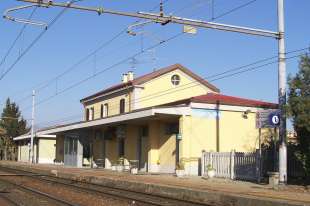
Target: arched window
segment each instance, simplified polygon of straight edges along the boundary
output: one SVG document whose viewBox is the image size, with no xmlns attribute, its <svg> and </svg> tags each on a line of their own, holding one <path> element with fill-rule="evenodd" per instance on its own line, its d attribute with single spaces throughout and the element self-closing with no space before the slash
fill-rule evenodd
<svg viewBox="0 0 310 206">
<path fill-rule="evenodd" d="M 94 120 L 95 110 L 94 112 L 94 107 L 92 107 L 91 110 L 91 120 Z"/>
<path fill-rule="evenodd" d="M 103 118 L 104 116 L 103 117 L 104 113 L 103 112 L 104 108 L 103 104 L 101 104 L 100 113 L 100 117 Z"/>
<path fill-rule="evenodd" d="M 120 114 L 125 113 L 125 99 L 121 99 L 120 102 Z"/>
<path fill-rule="evenodd" d="M 85 115 L 86 121 L 89 121 L 89 115 L 90 117 L 89 110 L 87 107 Z"/>
<path fill-rule="evenodd" d="M 103 106 L 103 117 L 107 117 L 108 115 L 108 103 L 105 103 Z"/>
</svg>

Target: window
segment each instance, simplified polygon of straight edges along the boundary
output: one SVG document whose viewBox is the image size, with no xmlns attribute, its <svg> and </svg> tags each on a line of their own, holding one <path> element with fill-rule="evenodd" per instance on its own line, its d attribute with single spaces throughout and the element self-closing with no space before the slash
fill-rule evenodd
<svg viewBox="0 0 310 206">
<path fill-rule="evenodd" d="M 120 102 L 120 114 L 125 113 L 125 99 L 121 99 Z"/>
<path fill-rule="evenodd" d="M 174 74 L 171 78 L 171 83 L 175 86 L 179 85 L 180 81 L 180 76 L 175 74 L 175 76 Z"/>
<path fill-rule="evenodd" d="M 118 154 L 119 152 L 119 157 L 124 157 L 125 153 L 125 138 L 119 138 L 118 141 L 119 143 L 118 147 L 119 145 Z"/>
<path fill-rule="evenodd" d="M 108 103 L 105 103 L 103 107 L 103 116 L 106 117 L 108 116 Z"/>
<path fill-rule="evenodd" d="M 144 137 L 148 137 L 149 129 L 148 131 L 148 126 L 142 126 L 140 129 L 140 136 Z"/>
<path fill-rule="evenodd" d="M 101 103 L 100 113 L 100 117 L 103 118 L 103 112 L 104 108 L 102 107 L 104 107 Z"/>
<path fill-rule="evenodd" d="M 86 121 L 89 121 L 89 117 L 90 113 L 89 115 L 89 109 L 87 107 L 86 112 L 85 117 L 86 115 Z"/>
<path fill-rule="evenodd" d="M 89 119 L 94 120 L 94 107 L 92 107 L 91 110 L 91 118 Z"/>
<path fill-rule="evenodd" d="M 166 125 L 165 134 L 170 135 L 174 134 L 178 134 L 179 132 L 179 124 L 177 123 L 169 123 L 167 124 Z"/>
<path fill-rule="evenodd" d="M 106 102 L 105 104 L 101 104 L 100 117 L 103 118 L 108 116 L 108 105 Z"/>
</svg>

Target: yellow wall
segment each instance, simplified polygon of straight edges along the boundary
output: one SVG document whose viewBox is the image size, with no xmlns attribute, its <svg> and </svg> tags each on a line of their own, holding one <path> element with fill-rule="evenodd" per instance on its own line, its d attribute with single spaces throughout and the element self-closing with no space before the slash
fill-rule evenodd
<svg viewBox="0 0 310 206">
<path fill-rule="evenodd" d="M 242 112 L 231 112 L 227 111 L 225 112 L 221 112 L 220 125 L 220 152 L 235 150 L 239 152 L 252 152 L 256 150 L 259 146 L 258 136 L 259 134 L 256 128 L 255 120 L 256 114 L 252 113 L 248 114 L 248 118 L 246 119 L 242 117 Z"/>
<path fill-rule="evenodd" d="M 108 140 L 107 139 L 105 143 L 106 149 L 106 160 L 107 158 L 106 167 L 108 168 L 112 165 L 117 163 L 118 158 L 119 160 L 118 153 L 118 145 L 117 138 L 115 137 L 111 138 L 113 139 Z"/>
<path fill-rule="evenodd" d="M 126 128 L 127 133 L 126 131 L 125 146 L 125 158 L 128 160 L 136 160 L 138 159 L 137 154 L 138 146 L 137 148 L 138 142 L 138 137 L 139 133 L 138 126 L 132 125 L 128 125 Z"/>
<path fill-rule="evenodd" d="M 203 85 L 195 81 L 197 83 L 193 83 L 195 80 L 186 74 L 179 70 L 175 70 L 145 83 L 145 84 L 141 85 L 144 87 L 138 95 L 138 100 L 135 101 L 139 108 L 143 108 L 167 103 L 196 96 L 205 94 L 212 91 L 210 89 Z M 181 80 L 179 85 L 175 86 L 171 83 L 171 76 L 175 74 L 179 74 Z"/>
<path fill-rule="evenodd" d="M 180 118 L 180 131 L 182 135 L 182 139 L 180 145 L 180 159 L 186 166 L 197 169 L 199 160 L 203 150 L 210 152 L 211 151 L 216 152 L 217 148 L 216 127 L 216 110 L 211 110 L 199 109 L 195 111 L 192 110 L 192 116 L 184 116 Z M 233 150 L 240 152 L 253 152 L 259 148 L 259 131 L 256 127 L 255 117 L 257 113 L 249 113 L 247 119 L 242 117 L 243 112 L 239 111 L 220 111 L 219 130 L 219 152 L 229 152 Z M 262 140 L 266 139 L 272 135 L 268 129 L 264 129 L 262 132 Z"/>
<path fill-rule="evenodd" d="M 159 165 L 158 167 L 159 159 L 159 149 L 160 129 L 160 125 L 158 121 L 151 121 L 149 124 L 149 134 L 148 141 L 149 139 L 148 156 L 148 171 L 154 172 L 158 172 L 159 170 Z"/>
<path fill-rule="evenodd" d="M 20 144 L 18 147 L 19 154 L 18 155 L 18 161 L 24 162 L 28 162 L 29 160 L 29 149 L 28 144 Z"/>
<path fill-rule="evenodd" d="M 189 98 L 195 96 L 202 95 L 212 91 L 207 87 L 196 81 L 188 75 L 178 69 L 173 71 L 151 80 L 139 86 L 139 88 L 130 89 L 123 91 L 101 98 L 85 103 L 85 110 L 94 107 L 94 119 L 100 118 L 101 112 L 101 105 L 108 103 L 108 115 L 111 116 L 119 114 L 120 101 L 123 97 L 125 100 L 125 112 L 129 112 L 133 110 L 138 109 L 159 105 L 183 99 Z M 180 84 L 176 86 L 171 83 L 171 77 L 175 74 L 180 75 Z"/>
<path fill-rule="evenodd" d="M 19 141 L 18 144 L 18 161 L 25 162 L 29 162 L 29 160 L 30 156 L 28 142 L 30 141 Z M 35 161 L 37 157 L 37 143 L 38 142 L 34 141 L 34 157 Z"/>
<path fill-rule="evenodd" d="M 118 93 L 114 95 L 106 97 L 106 98 L 99 99 L 92 102 L 86 104 L 85 111 L 88 107 L 89 109 L 93 107 L 94 107 L 94 118 L 97 119 L 101 118 L 101 105 L 103 105 L 106 103 L 108 103 L 108 116 L 111 116 L 119 114 L 120 106 L 120 101 L 121 99 L 125 99 L 125 112 L 129 112 L 130 110 L 130 92 L 126 91 L 124 92 Z"/>
<path fill-rule="evenodd" d="M 159 146 L 159 153 L 160 171 L 163 172 L 174 172 L 175 168 L 176 160 L 176 136 L 175 134 L 171 135 L 169 135 L 162 133 L 160 137 Z M 160 130 L 163 131 L 165 130 Z"/>
<path fill-rule="evenodd" d="M 93 156 L 94 160 L 98 159 L 102 159 L 104 156 L 104 141 L 103 136 L 99 138 L 94 138 L 93 141 Z"/>
<path fill-rule="evenodd" d="M 53 163 L 56 156 L 56 146 L 55 148 L 56 140 L 54 139 L 44 139 L 40 138 L 38 144 L 39 144 L 38 157 L 38 163 Z"/>
</svg>

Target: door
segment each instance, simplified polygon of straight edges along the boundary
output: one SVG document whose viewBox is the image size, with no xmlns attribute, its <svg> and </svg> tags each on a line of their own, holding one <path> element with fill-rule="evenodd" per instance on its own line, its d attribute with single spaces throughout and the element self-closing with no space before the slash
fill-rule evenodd
<svg viewBox="0 0 310 206">
<path fill-rule="evenodd" d="M 147 169 L 148 151 L 147 152 L 148 144 L 148 138 L 146 137 L 140 136 L 138 139 L 138 154 L 139 166 L 139 170 L 141 171 L 145 171 L 146 173 Z"/>
<path fill-rule="evenodd" d="M 71 166 L 75 167 L 78 166 L 78 160 L 77 156 L 78 152 L 78 138 L 72 137 L 65 137 L 64 142 L 64 162 L 65 166 Z"/>
</svg>

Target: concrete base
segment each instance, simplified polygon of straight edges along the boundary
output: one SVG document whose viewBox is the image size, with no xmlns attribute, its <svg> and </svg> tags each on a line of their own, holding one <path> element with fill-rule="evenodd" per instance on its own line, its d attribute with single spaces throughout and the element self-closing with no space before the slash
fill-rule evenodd
<svg viewBox="0 0 310 206">
<path fill-rule="evenodd" d="M 186 164 L 185 165 L 185 174 L 187 175 L 194 176 L 198 176 L 199 172 L 199 169 L 198 162 L 191 162 Z"/>
<path fill-rule="evenodd" d="M 160 170 L 160 166 L 157 164 L 148 164 L 148 172 L 153 173 L 158 173 Z"/>
</svg>

